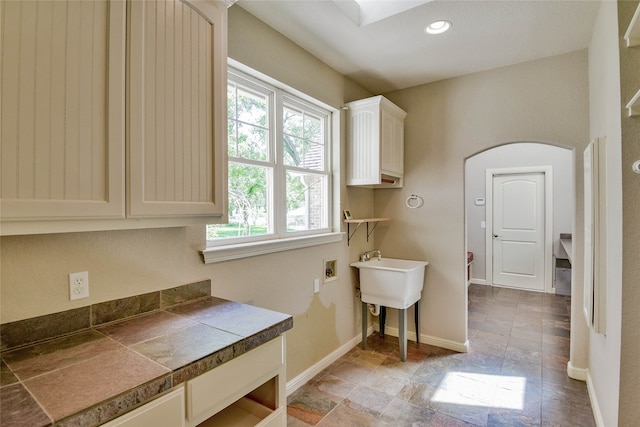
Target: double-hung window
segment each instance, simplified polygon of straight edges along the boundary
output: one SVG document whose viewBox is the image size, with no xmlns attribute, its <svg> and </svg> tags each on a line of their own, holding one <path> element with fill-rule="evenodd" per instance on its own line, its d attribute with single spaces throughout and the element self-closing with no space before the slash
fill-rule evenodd
<svg viewBox="0 0 640 427">
<path fill-rule="evenodd" d="M 307 100 L 230 67 L 228 77 L 228 224 L 207 225 L 207 238 L 209 247 L 289 238 L 331 232 L 331 112 Z"/>
</svg>

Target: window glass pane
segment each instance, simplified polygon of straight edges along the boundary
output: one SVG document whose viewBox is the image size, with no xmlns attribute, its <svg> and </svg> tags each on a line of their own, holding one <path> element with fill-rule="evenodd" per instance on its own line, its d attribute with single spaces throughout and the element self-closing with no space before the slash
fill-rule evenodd
<svg viewBox="0 0 640 427">
<path fill-rule="evenodd" d="M 320 175 L 309 173 L 303 173 L 292 171 L 288 171 L 286 175 L 287 212 L 286 216 L 287 232 L 306 230 L 312 230 L 326 228 L 328 223 L 327 206 L 327 190 L 328 179 L 326 175 Z"/>
<path fill-rule="evenodd" d="M 268 127 L 268 95 L 256 93 L 230 82 L 228 86 L 228 122 L 228 156 L 254 160 L 267 161 L 269 152 Z"/>
<path fill-rule="evenodd" d="M 302 111 L 285 107 L 283 117 L 283 149 L 284 157 L 283 161 L 285 165 L 317 170 L 324 170 L 325 165 L 324 162 L 325 157 L 324 150 L 322 143 L 324 138 L 323 131 L 323 120 L 309 115 Z"/>
<path fill-rule="evenodd" d="M 307 115 L 306 115 L 304 119 L 304 135 L 305 139 L 318 143 L 322 143 L 324 135 L 322 131 L 323 129 L 322 122 L 320 119 Z"/>
<path fill-rule="evenodd" d="M 237 121 L 229 119 L 228 122 L 228 156 L 233 157 L 237 157 L 238 150 Z"/>
<path fill-rule="evenodd" d="M 285 134 L 283 137 L 283 142 L 284 164 L 290 166 L 304 167 L 304 140 Z"/>
<path fill-rule="evenodd" d="M 324 147 L 325 146 L 313 143 L 308 143 L 304 161 L 303 167 L 310 169 L 319 170 L 324 170 Z"/>
<path fill-rule="evenodd" d="M 284 165 L 293 166 L 309 169 L 318 170 L 324 170 L 324 146 L 310 142 L 300 138 L 296 138 L 289 136 L 284 136 Z"/>
<path fill-rule="evenodd" d="M 267 130 L 239 122 L 238 127 L 236 146 L 236 157 L 241 157 L 245 159 L 257 160 L 264 161 L 268 161 L 268 135 Z"/>
<path fill-rule="evenodd" d="M 241 87 L 238 87 L 237 94 L 237 119 L 246 123 L 267 127 L 267 119 L 268 97 L 265 95 L 251 92 Z"/>
<path fill-rule="evenodd" d="M 227 89 L 227 94 L 228 116 L 230 118 L 237 118 L 236 105 L 236 93 L 237 87 L 235 83 L 229 82 Z"/>
<path fill-rule="evenodd" d="M 303 113 L 300 111 L 292 109 L 293 108 L 284 107 L 283 112 L 283 132 L 289 135 L 301 137 L 303 136 Z"/>
<path fill-rule="evenodd" d="M 246 237 L 273 233 L 272 216 L 269 210 L 269 204 L 271 180 L 271 168 L 251 166 L 234 163 L 229 163 L 228 175 L 229 179 L 228 189 L 229 217 L 229 224 L 207 226 L 207 239 Z"/>
</svg>

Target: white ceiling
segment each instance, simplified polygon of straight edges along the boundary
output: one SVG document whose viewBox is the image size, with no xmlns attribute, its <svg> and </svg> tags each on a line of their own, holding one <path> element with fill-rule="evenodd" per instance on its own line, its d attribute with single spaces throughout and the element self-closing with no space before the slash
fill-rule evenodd
<svg viewBox="0 0 640 427">
<path fill-rule="evenodd" d="M 239 0 L 237 4 L 299 45 L 321 60 L 375 94 L 401 89 L 452 77 L 583 49 L 587 48 L 600 1 L 564 0 L 497 0 L 493 1 L 427 0 Z M 426 25 L 437 19 L 446 19 L 454 24 L 449 31 L 440 35 L 428 35 L 423 31 Z"/>
</svg>

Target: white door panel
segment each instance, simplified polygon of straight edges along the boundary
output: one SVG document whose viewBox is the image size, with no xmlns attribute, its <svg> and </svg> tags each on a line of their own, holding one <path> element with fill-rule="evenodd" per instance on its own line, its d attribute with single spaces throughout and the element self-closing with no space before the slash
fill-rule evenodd
<svg viewBox="0 0 640 427">
<path fill-rule="evenodd" d="M 501 269 L 503 274 L 519 275 L 532 276 L 536 274 L 536 263 L 535 254 L 536 248 L 534 242 L 513 242 L 501 241 L 502 263 Z"/>
<path fill-rule="evenodd" d="M 497 285 L 535 290 L 544 290 L 545 280 L 544 256 L 545 252 L 545 179 L 543 173 L 528 173 L 524 174 L 495 175 L 493 181 L 493 283 Z"/>
</svg>

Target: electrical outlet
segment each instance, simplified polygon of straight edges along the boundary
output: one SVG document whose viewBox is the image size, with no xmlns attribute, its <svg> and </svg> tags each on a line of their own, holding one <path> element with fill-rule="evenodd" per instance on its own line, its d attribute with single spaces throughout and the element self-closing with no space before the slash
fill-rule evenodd
<svg viewBox="0 0 640 427">
<path fill-rule="evenodd" d="M 89 286 L 88 273 L 86 270 L 85 272 L 69 273 L 69 281 L 70 299 L 71 301 L 75 300 L 89 297 Z"/>
</svg>

